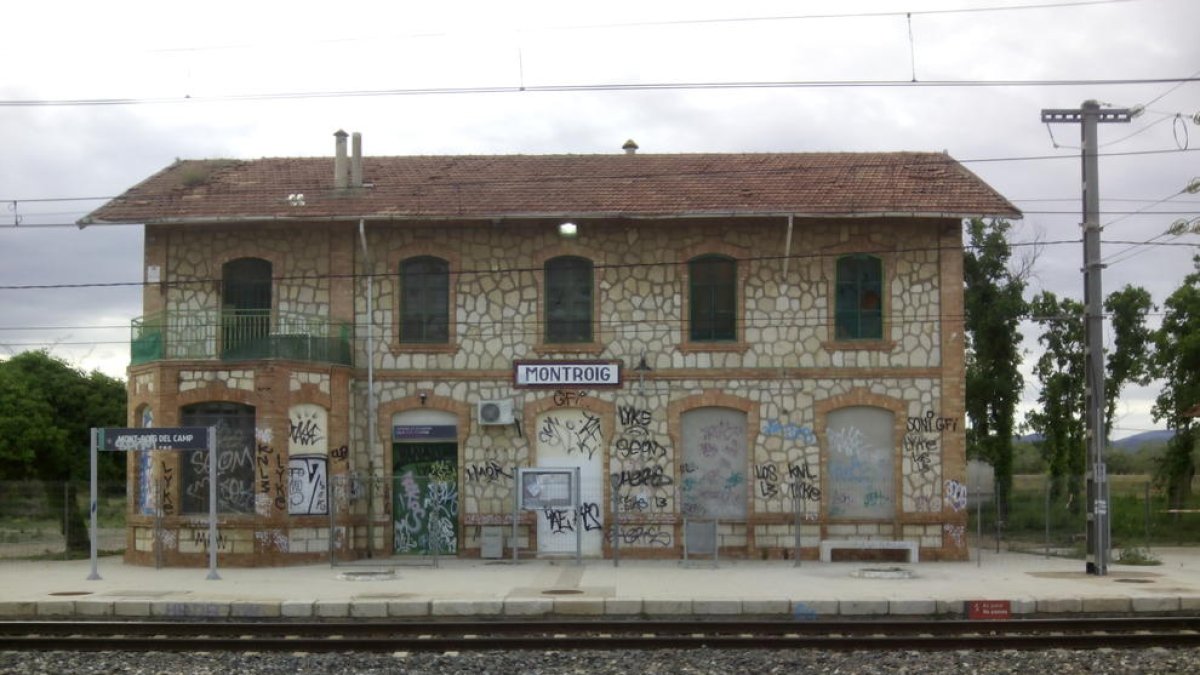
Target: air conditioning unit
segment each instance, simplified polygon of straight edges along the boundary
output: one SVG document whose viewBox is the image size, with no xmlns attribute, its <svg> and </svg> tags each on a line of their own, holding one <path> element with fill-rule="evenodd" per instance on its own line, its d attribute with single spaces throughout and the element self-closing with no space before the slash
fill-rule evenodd
<svg viewBox="0 0 1200 675">
<path fill-rule="evenodd" d="M 484 400 L 477 403 L 477 420 L 480 425 L 508 425 L 514 422 L 513 404 L 511 400 Z"/>
</svg>

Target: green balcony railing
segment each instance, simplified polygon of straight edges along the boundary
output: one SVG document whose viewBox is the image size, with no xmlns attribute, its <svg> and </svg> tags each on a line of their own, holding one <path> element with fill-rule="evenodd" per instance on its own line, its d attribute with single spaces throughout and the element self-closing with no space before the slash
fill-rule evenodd
<svg viewBox="0 0 1200 675">
<path fill-rule="evenodd" d="M 352 365 L 353 330 L 351 325 L 321 317 L 296 313 L 265 310 L 199 310 L 195 311 L 167 311 L 134 319 L 131 326 L 131 361 L 133 365 L 167 359 L 218 359 L 228 361 L 273 359 L 290 359 L 304 361 Z"/>
</svg>

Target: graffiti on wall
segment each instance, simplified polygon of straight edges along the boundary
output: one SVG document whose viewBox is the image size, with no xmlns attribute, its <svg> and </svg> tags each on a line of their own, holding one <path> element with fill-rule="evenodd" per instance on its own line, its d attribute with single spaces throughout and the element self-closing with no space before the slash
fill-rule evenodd
<svg viewBox="0 0 1200 675">
<path fill-rule="evenodd" d="M 217 510 L 224 513 L 253 513 L 255 509 L 255 446 L 252 431 L 234 428 L 222 420 L 215 425 L 217 429 Z M 208 451 L 198 450 L 183 453 L 183 486 L 182 505 L 184 513 L 204 513 L 208 511 L 209 481 Z"/>
<path fill-rule="evenodd" d="M 397 444 L 393 446 L 393 462 L 396 472 L 392 492 L 394 552 L 405 554 L 455 553 L 457 549 L 458 490 L 457 447 L 455 443 L 421 443 L 417 444 Z"/>
<path fill-rule="evenodd" d="M 747 463 L 746 417 L 742 411 L 720 408 L 702 408 L 684 413 L 682 417 L 684 452 L 680 489 L 682 501 L 681 511 L 685 516 L 697 518 L 740 519 L 746 516 L 747 483 L 745 474 Z"/>
<path fill-rule="evenodd" d="M 290 456 L 289 460 L 288 475 L 288 515 L 328 515 L 327 459 L 323 456 Z"/>
<path fill-rule="evenodd" d="M 758 464 L 754 468 L 758 496 L 769 499 L 781 496 L 787 499 L 819 503 L 821 498 L 821 493 L 818 476 L 806 459 L 800 463 L 788 462 L 785 472 L 774 464 Z"/>
<path fill-rule="evenodd" d="M 601 437 L 600 418 L 585 410 L 580 410 L 582 420 L 574 416 L 550 414 L 544 416 L 538 434 L 538 440 L 543 446 L 563 451 L 568 455 L 577 454 L 591 460 L 600 446 Z"/>
<path fill-rule="evenodd" d="M 830 493 L 828 510 L 831 517 L 875 519 L 891 518 L 895 512 L 892 446 L 892 413 L 883 409 L 866 407 L 852 407 L 833 411 L 829 416 L 829 448 L 828 471 Z"/>
<path fill-rule="evenodd" d="M 807 426 L 802 426 L 791 423 L 785 423 L 779 420 L 768 420 L 763 423 L 762 434 L 768 436 L 778 436 L 791 441 L 799 441 L 806 445 L 813 445 L 817 444 L 817 437 L 811 427 Z"/>
<path fill-rule="evenodd" d="M 961 511 L 967 507 L 967 497 L 968 495 L 967 486 L 956 480 L 950 479 L 945 481 L 944 487 L 945 501 L 950 506 L 953 511 L 957 512 Z"/>
</svg>

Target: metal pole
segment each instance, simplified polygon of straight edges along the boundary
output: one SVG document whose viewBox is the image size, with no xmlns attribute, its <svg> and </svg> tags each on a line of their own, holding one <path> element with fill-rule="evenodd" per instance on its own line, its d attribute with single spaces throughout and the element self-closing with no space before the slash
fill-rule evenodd
<svg viewBox="0 0 1200 675">
<path fill-rule="evenodd" d="M 90 433 L 90 521 L 91 525 L 90 544 L 90 556 L 91 568 L 88 580 L 101 580 L 98 570 L 97 538 L 98 534 L 98 492 L 97 481 L 98 469 L 97 446 L 97 428 L 91 428 Z M 67 535 L 66 545 L 69 552 L 69 530 L 65 530 Z M 69 527 L 69 517 L 64 511 L 65 521 Z"/>
<path fill-rule="evenodd" d="M 574 504 L 574 520 L 576 539 L 576 564 L 581 566 L 582 530 L 582 524 L 580 516 L 580 512 L 582 508 L 582 501 L 581 497 L 582 487 L 580 481 L 581 473 L 579 467 L 574 467 L 574 474 L 575 493 Z"/>
<path fill-rule="evenodd" d="M 1151 550 L 1150 535 L 1150 529 L 1151 507 L 1150 503 L 1151 495 L 1151 486 L 1149 481 L 1144 484 L 1144 529 L 1146 553 L 1149 555 Z"/>
<path fill-rule="evenodd" d="M 1087 458 L 1086 467 L 1087 497 L 1085 501 L 1087 512 L 1087 536 L 1086 573 L 1100 576 L 1106 575 L 1110 551 L 1110 528 L 1107 478 L 1104 460 L 1104 444 L 1107 436 L 1104 419 L 1105 391 L 1105 370 L 1103 340 L 1103 319 L 1102 272 L 1099 213 L 1098 146 L 1097 124 L 1114 122 L 1129 123 L 1134 113 L 1128 109 L 1101 109 L 1098 101 L 1084 101 L 1079 110 L 1042 110 L 1042 122 L 1072 122 L 1081 124 L 1082 158 L 1083 263 L 1085 318 L 1085 411 Z"/>
<path fill-rule="evenodd" d="M 612 537 L 613 567 L 619 567 L 620 549 L 619 491 L 615 485 L 611 483 L 611 521 L 610 530 Z"/>
<path fill-rule="evenodd" d="M 977 567 L 981 567 L 982 561 L 982 519 L 981 515 L 982 509 L 982 499 L 977 486 L 972 490 L 976 496 L 976 513 L 977 535 L 976 542 L 977 556 Z"/>
<path fill-rule="evenodd" d="M 1107 571 L 1110 532 L 1105 488 L 1107 481 L 1103 456 L 1105 436 L 1103 413 L 1105 390 L 1103 342 L 1103 302 L 1101 272 L 1098 175 L 1097 128 L 1099 105 L 1096 101 L 1085 101 L 1082 106 L 1083 201 L 1084 217 L 1085 353 L 1086 374 L 1085 405 L 1087 450 L 1088 518 L 1088 551 L 1087 573 L 1104 576 Z"/>
<path fill-rule="evenodd" d="M 335 536 L 336 526 L 336 510 L 337 506 L 335 496 L 337 491 L 334 488 L 335 481 L 342 482 L 342 493 L 349 495 L 345 483 L 339 479 L 345 478 L 346 473 L 338 476 L 330 476 L 326 482 L 327 492 L 327 502 L 329 513 L 329 527 L 327 543 L 329 554 L 329 560 L 331 568 L 336 566 Z"/>
<path fill-rule="evenodd" d="M 1050 548 L 1051 526 L 1050 522 L 1051 508 L 1051 489 L 1049 477 L 1045 477 L 1043 482 L 1045 495 L 1044 500 L 1045 545 L 1045 552 L 1044 557 L 1048 558 L 1050 554 Z"/>
<path fill-rule="evenodd" d="M 511 540 L 510 542 L 512 550 L 512 563 L 518 562 L 518 523 L 521 504 L 522 477 L 520 467 L 514 467 L 514 474 L 516 478 L 513 491 L 513 510 Z"/>
<path fill-rule="evenodd" d="M 368 250 L 365 232 L 365 220 L 360 219 L 359 226 L 360 241 L 363 252 L 363 264 L 367 274 L 367 339 L 366 343 L 368 386 L 367 398 L 368 412 L 368 427 L 366 436 L 370 485 L 368 489 L 367 518 L 367 558 L 373 557 L 374 481 L 374 455 L 376 427 L 376 418 L 374 380 L 374 350 L 373 281 L 374 271 Z"/>
<path fill-rule="evenodd" d="M 217 551 L 218 543 L 217 520 L 217 468 L 219 459 L 217 453 L 216 432 L 215 427 L 210 426 L 207 431 L 209 471 L 209 567 L 208 580 L 217 580 L 221 578 L 217 572 Z"/>
</svg>

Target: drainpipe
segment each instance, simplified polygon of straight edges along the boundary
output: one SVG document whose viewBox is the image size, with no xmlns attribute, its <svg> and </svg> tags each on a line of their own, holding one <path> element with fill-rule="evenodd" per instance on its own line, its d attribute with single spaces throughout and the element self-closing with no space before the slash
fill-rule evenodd
<svg viewBox="0 0 1200 675">
<path fill-rule="evenodd" d="M 785 255 L 783 263 L 783 282 L 786 287 L 788 281 L 788 273 L 790 258 L 790 251 L 793 232 L 793 216 L 788 214 L 787 225 L 787 230 L 785 240 Z"/>
<path fill-rule="evenodd" d="M 367 558 L 373 557 L 374 458 L 376 425 L 376 412 L 374 380 L 373 289 L 373 270 L 365 236 L 365 219 L 359 219 L 359 233 L 363 256 L 363 263 L 367 273 L 367 338 L 366 342 L 368 385 L 367 445 L 368 455 L 368 472 L 367 507 L 368 511 L 367 524 Z"/>
</svg>

